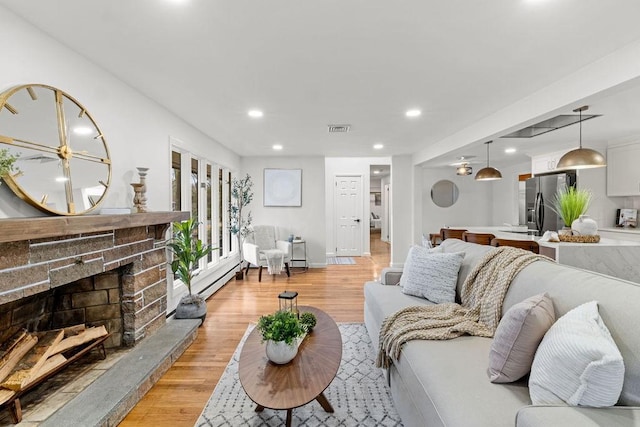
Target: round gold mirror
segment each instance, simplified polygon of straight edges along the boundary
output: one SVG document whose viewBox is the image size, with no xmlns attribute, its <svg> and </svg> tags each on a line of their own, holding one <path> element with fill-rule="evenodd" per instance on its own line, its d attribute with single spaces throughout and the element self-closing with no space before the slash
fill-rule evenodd
<svg viewBox="0 0 640 427">
<path fill-rule="evenodd" d="M 12 155 L 18 156 L 15 166 L 19 171 L 3 177 L 6 183 L 19 197 L 42 211 L 63 215 L 80 215 L 94 210 L 105 197 L 111 178 L 111 164 L 107 144 L 99 128 L 87 110 L 67 93 L 53 87 L 39 84 L 30 84 L 12 88 L 0 95 L 0 147 L 7 148 Z"/>
<path fill-rule="evenodd" d="M 441 180 L 432 185 L 431 191 L 431 199 L 437 206 L 442 207 L 449 207 L 456 203 L 459 193 L 458 187 L 452 181 L 446 180 Z"/>
</svg>

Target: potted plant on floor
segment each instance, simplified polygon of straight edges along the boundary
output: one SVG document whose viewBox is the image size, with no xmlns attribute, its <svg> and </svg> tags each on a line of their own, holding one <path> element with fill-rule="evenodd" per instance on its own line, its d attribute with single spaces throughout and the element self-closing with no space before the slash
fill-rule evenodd
<svg viewBox="0 0 640 427">
<path fill-rule="evenodd" d="M 293 312 L 286 310 L 282 310 L 269 315 L 261 316 L 257 326 L 262 336 L 263 341 L 266 341 L 266 353 L 269 360 L 277 364 L 285 364 L 292 360 L 297 355 L 298 347 L 306 332 L 298 318 Z"/>
<path fill-rule="evenodd" d="M 192 294 L 192 290 L 191 286 L 195 271 L 198 267 L 199 260 L 208 255 L 215 249 L 208 245 L 204 245 L 200 239 L 196 238 L 199 223 L 192 218 L 185 221 L 173 223 L 173 238 L 167 243 L 167 247 L 171 250 L 174 255 L 174 259 L 171 263 L 171 271 L 184 283 L 188 290 L 188 294 L 182 297 L 176 309 L 175 319 L 195 318 L 199 318 L 203 320 L 206 316 L 206 304 L 204 300 L 201 296 Z"/>
<path fill-rule="evenodd" d="M 251 203 L 253 196 L 252 188 L 253 184 L 250 175 L 247 174 L 243 179 L 232 179 L 231 193 L 232 203 L 229 210 L 230 218 L 230 224 L 229 229 L 230 233 L 236 236 L 239 256 L 238 270 L 236 273 L 236 280 L 243 280 L 243 243 L 245 238 L 251 231 L 250 227 L 252 221 L 251 212 L 248 213 L 245 219 L 244 214 L 244 209 Z"/>
<path fill-rule="evenodd" d="M 577 189 L 571 185 L 558 190 L 552 202 L 551 209 L 561 217 L 565 226 L 565 230 L 568 230 L 568 234 L 571 234 L 571 230 L 573 223 L 585 214 L 591 202 L 592 194 L 588 189 Z M 595 225 L 595 221 L 591 220 Z"/>
</svg>

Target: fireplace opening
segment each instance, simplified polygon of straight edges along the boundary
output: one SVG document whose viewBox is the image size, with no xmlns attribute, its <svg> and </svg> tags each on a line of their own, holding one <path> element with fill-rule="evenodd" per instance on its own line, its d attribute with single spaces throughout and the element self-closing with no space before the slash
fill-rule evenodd
<svg viewBox="0 0 640 427">
<path fill-rule="evenodd" d="M 85 278 L 27 297 L 0 306 L 0 343 L 4 341 L 20 329 L 25 329 L 30 332 L 39 332 L 60 329 L 80 325 L 86 325 L 87 327 L 104 326 L 111 335 L 105 342 L 105 348 L 114 348 L 122 346 L 123 328 L 122 295 L 122 276 L 126 266 L 118 269 Z"/>
</svg>

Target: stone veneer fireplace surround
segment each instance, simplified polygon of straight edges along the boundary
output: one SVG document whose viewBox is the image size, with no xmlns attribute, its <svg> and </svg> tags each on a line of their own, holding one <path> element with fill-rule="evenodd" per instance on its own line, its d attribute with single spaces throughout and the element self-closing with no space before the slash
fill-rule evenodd
<svg viewBox="0 0 640 427">
<path fill-rule="evenodd" d="M 103 277 L 106 272 L 118 273 L 121 290 L 122 324 L 122 344 L 131 347 L 163 326 L 166 320 L 167 299 L 166 262 L 166 231 L 171 222 L 186 220 L 189 216 L 189 212 L 157 212 L 126 215 L 91 215 L 72 217 L 45 217 L 0 220 L 0 331 L 8 330 L 16 313 L 6 307 L 16 306 L 16 301 L 43 292 L 49 292 L 64 285 L 94 276 Z M 100 288 L 102 279 L 96 279 L 93 290 L 85 289 L 85 298 L 108 299 L 111 291 Z"/>
</svg>

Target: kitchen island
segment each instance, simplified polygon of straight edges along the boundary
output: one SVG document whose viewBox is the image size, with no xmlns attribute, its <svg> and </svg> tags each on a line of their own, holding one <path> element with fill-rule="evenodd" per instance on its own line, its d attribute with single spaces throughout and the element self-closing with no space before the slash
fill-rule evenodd
<svg viewBox="0 0 640 427">
<path fill-rule="evenodd" d="M 491 233 L 499 238 L 515 240 L 530 240 L 537 241 L 540 247 L 540 253 L 553 259 L 558 263 L 575 267 L 628 280 L 640 284 L 640 241 L 617 239 L 602 237 L 598 243 L 580 243 L 540 241 L 540 236 L 533 236 L 526 233 L 510 231 L 509 227 L 503 226 L 471 227 L 457 226 L 451 228 L 463 228 L 476 233 Z"/>
</svg>

